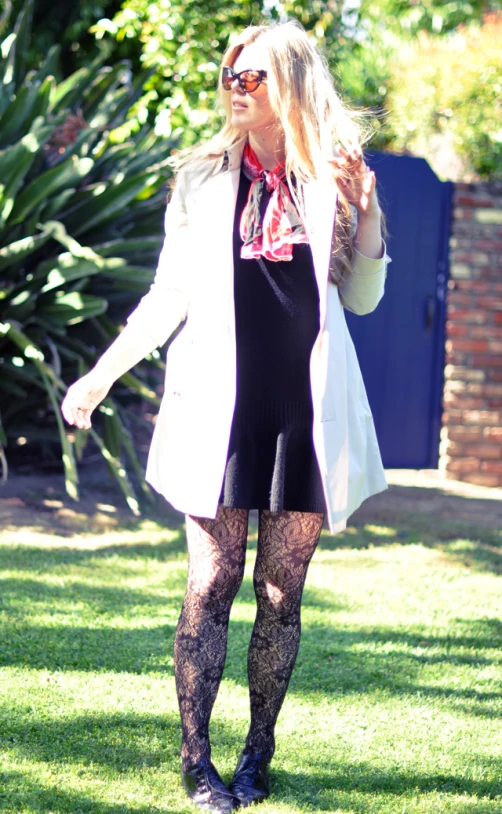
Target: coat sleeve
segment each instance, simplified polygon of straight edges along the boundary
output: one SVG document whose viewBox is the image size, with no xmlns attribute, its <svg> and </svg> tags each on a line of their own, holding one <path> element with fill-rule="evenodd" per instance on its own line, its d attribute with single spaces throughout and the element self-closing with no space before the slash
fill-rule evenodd
<svg viewBox="0 0 502 814">
<path fill-rule="evenodd" d="M 149 290 L 142 298 L 135 309 L 127 318 L 127 323 L 133 325 L 156 342 L 156 346 L 162 346 L 187 315 L 189 302 L 189 285 L 187 256 L 188 234 L 188 221 L 185 202 L 187 180 L 183 168 L 178 174 L 171 198 L 166 208 L 165 221 L 165 235 L 154 278 Z"/>
<path fill-rule="evenodd" d="M 382 240 L 383 248 L 382 258 L 376 259 L 369 258 L 361 254 L 357 249 L 353 248 L 352 271 L 338 289 L 342 305 L 347 309 L 358 315 L 363 315 L 371 312 L 375 309 L 383 295 L 388 263 L 392 260 L 387 254 L 385 241 Z"/>
</svg>

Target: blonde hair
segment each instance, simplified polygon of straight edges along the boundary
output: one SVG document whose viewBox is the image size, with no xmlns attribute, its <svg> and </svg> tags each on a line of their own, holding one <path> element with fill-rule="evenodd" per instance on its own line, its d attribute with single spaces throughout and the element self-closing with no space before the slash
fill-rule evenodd
<svg viewBox="0 0 502 814">
<path fill-rule="evenodd" d="M 371 134 L 370 117 L 366 111 L 355 111 L 344 104 L 337 93 L 325 58 L 310 38 L 299 21 L 293 19 L 285 23 L 269 23 L 248 26 L 233 40 L 223 56 L 221 66 L 232 66 L 244 47 L 260 40 L 267 50 L 271 69 L 267 78 L 270 103 L 277 118 L 277 129 L 284 132 L 286 161 L 285 168 L 291 194 L 301 218 L 305 221 L 305 210 L 301 185 L 324 175 L 330 170 L 326 160 L 332 157 L 338 147 L 360 150 Z M 220 131 L 204 144 L 179 152 L 170 162 L 176 171 L 189 164 L 221 159 L 225 150 L 243 137 L 245 132 L 232 125 L 231 95 L 223 89 L 220 81 L 215 108 L 223 108 L 227 119 Z M 351 271 L 354 212 L 339 186 L 330 276 L 332 282 L 339 285 Z M 348 177 L 347 170 L 332 169 L 332 179 L 335 184 L 337 176 L 341 181 Z M 292 181 L 293 174 L 297 187 Z"/>
</svg>

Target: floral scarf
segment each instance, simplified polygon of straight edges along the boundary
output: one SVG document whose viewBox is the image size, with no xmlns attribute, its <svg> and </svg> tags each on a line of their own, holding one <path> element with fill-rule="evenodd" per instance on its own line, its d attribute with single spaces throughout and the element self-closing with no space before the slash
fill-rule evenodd
<svg viewBox="0 0 502 814">
<path fill-rule="evenodd" d="M 240 233 L 243 243 L 241 250 L 241 258 L 250 259 L 263 257 L 271 261 L 292 260 L 292 243 L 309 243 L 305 228 L 292 199 L 287 185 L 284 181 L 285 175 L 285 161 L 281 162 L 272 170 L 265 170 L 248 142 L 245 144 L 242 161 L 244 174 L 252 181 L 247 202 L 242 213 L 240 224 Z M 272 192 L 262 218 L 261 213 L 265 190 Z"/>
</svg>

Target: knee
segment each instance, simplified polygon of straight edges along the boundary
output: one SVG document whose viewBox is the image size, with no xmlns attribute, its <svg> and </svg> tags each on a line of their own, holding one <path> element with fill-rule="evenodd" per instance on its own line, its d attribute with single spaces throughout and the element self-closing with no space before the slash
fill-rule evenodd
<svg viewBox="0 0 502 814">
<path fill-rule="evenodd" d="M 302 591 L 301 586 L 297 586 L 294 580 L 277 579 L 277 575 L 254 574 L 254 588 L 258 606 L 272 614 L 279 619 L 284 620 L 296 615 L 299 611 Z"/>
<path fill-rule="evenodd" d="M 242 583 L 244 572 L 244 565 L 238 569 L 226 569 L 221 567 L 213 571 L 209 572 L 202 569 L 197 573 L 192 573 L 189 577 L 187 590 L 192 596 L 196 596 L 199 603 L 210 606 L 226 606 L 232 603 Z"/>
</svg>

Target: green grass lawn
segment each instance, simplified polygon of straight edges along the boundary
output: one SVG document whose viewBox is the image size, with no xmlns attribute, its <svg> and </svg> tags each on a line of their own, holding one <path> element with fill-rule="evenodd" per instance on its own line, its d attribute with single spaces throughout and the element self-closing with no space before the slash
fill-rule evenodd
<svg viewBox="0 0 502 814">
<path fill-rule="evenodd" d="M 427 517 L 405 530 L 367 524 L 333 537 L 324 531 L 310 570 L 304 595 L 300 653 L 277 729 L 277 751 L 272 765 L 273 793 L 260 812 L 394 812 L 398 814 L 445 812 L 502 813 L 502 629 L 501 532 L 486 529 L 461 535 L 456 528 L 440 528 L 436 539 L 433 518 Z M 183 528 L 140 519 L 107 532 L 48 534 L 46 530 L 17 530 L 0 532 L 0 811 L 124 814 L 196 811 L 185 797 L 179 782 L 180 731 L 173 675 L 173 638 L 184 590 L 186 563 Z M 244 741 L 248 720 L 246 654 L 254 617 L 254 598 L 251 579 L 257 529 L 251 526 L 246 577 L 232 610 L 227 665 L 212 719 L 213 760 L 228 781 Z"/>
</svg>

